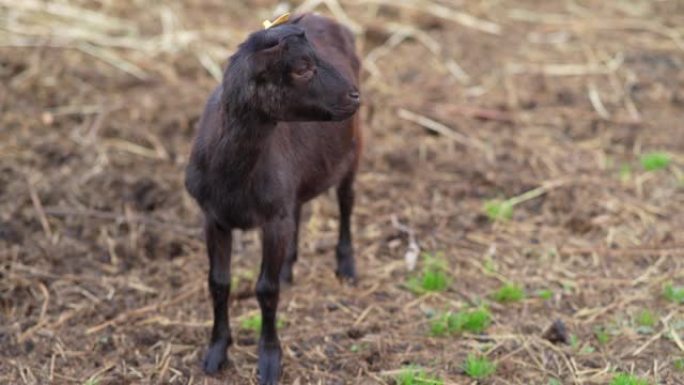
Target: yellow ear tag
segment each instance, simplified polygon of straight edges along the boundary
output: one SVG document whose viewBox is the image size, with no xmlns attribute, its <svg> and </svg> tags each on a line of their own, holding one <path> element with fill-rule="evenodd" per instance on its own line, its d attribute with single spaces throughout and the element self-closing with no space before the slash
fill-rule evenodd
<svg viewBox="0 0 684 385">
<path fill-rule="evenodd" d="M 272 22 L 268 20 L 263 21 L 263 25 L 264 29 L 268 29 L 276 26 L 282 24 L 286 23 L 289 19 L 290 15 L 289 11 L 288 13 L 285 13 L 277 18 Z"/>
</svg>

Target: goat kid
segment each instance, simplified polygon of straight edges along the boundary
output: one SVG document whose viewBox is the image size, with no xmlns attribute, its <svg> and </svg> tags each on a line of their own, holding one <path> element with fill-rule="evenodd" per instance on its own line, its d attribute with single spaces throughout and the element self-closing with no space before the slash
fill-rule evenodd
<svg viewBox="0 0 684 385">
<path fill-rule="evenodd" d="M 216 373 L 227 361 L 227 348 L 232 344 L 228 308 L 231 277 L 230 273 L 232 229 L 261 228 L 262 250 L 261 270 L 256 286 L 256 294 L 262 314 L 262 326 L 258 349 L 259 384 L 277 384 L 281 366 L 281 350 L 276 328 L 276 319 L 280 282 L 292 282 L 292 267 L 296 260 L 299 219 L 302 205 L 331 187 L 336 187 L 340 213 L 339 241 L 336 250 L 338 276 L 344 279 L 356 279 L 350 224 L 354 197 L 353 184 L 359 158 L 361 143 L 357 112 L 359 105 L 358 81 L 360 63 L 355 53 L 354 38 L 350 31 L 332 20 L 317 15 L 305 14 L 290 22 L 252 33 L 231 58 L 222 83 L 210 96 L 201 118 L 186 173 L 186 188 L 202 209 L 205 217 L 206 244 L 210 265 L 208 282 L 213 304 L 214 319 L 210 343 L 203 365 L 206 373 Z"/>
</svg>

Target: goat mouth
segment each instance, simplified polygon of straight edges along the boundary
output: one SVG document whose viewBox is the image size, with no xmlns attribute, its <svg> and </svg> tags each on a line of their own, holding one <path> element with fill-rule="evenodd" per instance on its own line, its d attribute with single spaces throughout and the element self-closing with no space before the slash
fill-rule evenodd
<svg viewBox="0 0 684 385">
<path fill-rule="evenodd" d="M 356 113 L 359 107 L 359 103 L 352 103 L 342 106 L 338 106 L 329 110 L 329 113 L 333 121 L 334 120 L 342 120 L 346 119 L 350 117 Z"/>
</svg>

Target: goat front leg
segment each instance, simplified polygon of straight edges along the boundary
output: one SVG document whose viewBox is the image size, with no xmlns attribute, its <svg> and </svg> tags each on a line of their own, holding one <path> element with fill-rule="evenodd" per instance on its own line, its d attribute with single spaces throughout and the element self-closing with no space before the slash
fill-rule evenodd
<svg viewBox="0 0 684 385">
<path fill-rule="evenodd" d="M 232 234 L 230 229 L 224 228 L 215 223 L 208 221 L 205 228 L 206 244 L 210 263 L 208 283 L 212 299 L 214 320 L 209 347 L 203 362 L 203 370 L 209 374 L 215 373 L 227 363 L 227 348 L 231 345 L 232 341 L 229 322 L 228 303 L 230 293 L 231 273 L 231 260 Z"/>
<path fill-rule="evenodd" d="M 282 218 L 275 219 L 262 227 L 262 259 L 261 270 L 256 287 L 256 295 L 262 312 L 262 324 L 258 356 L 259 383 L 263 385 L 274 385 L 278 383 L 281 367 L 281 349 L 276 326 L 276 316 L 279 298 L 280 272 L 289 247 L 294 240 L 296 229 L 294 214 Z"/>
<path fill-rule="evenodd" d="M 340 213 L 339 230 L 339 237 L 336 249 L 337 268 L 336 273 L 339 278 L 353 282 L 356 280 L 356 273 L 351 231 L 351 218 L 354 202 L 354 193 L 353 189 L 354 177 L 354 172 L 345 177 L 337 188 L 337 195 Z"/>
<path fill-rule="evenodd" d="M 301 210 L 301 205 L 298 204 L 295 210 L 294 217 L 294 233 L 292 241 L 288 243 L 288 246 L 285 259 L 280 274 L 280 283 L 292 284 L 293 280 L 293 268 L 298 256 L 298 244 L 299 226 Z"/>
</svg>

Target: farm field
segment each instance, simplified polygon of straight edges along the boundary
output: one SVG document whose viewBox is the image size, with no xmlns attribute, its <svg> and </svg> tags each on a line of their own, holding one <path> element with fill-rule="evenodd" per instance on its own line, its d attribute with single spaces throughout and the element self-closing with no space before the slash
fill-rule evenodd
<svg viewBox="0 0 684 385">
<path fill-rule="evenodd" d="M 361 119 L 365 138 L 362 163 L 357 181 L 353 231 L 359 282 L 354 286 L 338 282 L 334 274 L 338 214 L 333 191 L 304 207 L 295 284 L 281 291 L 279 311 L 284 384 L 472 384 L 599 385 L 684 384 L 684 2 L 677 0 L 558 0 L 406 0 L 292 1 L 291 10 L 314 10 L 334 17 L 354 29 L 363 66 Z M 256 384 L 259 308 L 253 292 L 261 255 L 256 231 L 235 236 L 230 314 L 234 340 L 228 367 L 217 376 L 205 376 L 200 366 L 211 329 L 211 306 L 206 281 L 208 266 L 199 210 L 184 189 L 183 180 L 195 125 L 229 55 L 248 33 L 282 10 L 277 1 L 0 0 L 0 384 Z"/>
</svg>

